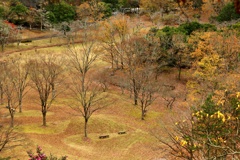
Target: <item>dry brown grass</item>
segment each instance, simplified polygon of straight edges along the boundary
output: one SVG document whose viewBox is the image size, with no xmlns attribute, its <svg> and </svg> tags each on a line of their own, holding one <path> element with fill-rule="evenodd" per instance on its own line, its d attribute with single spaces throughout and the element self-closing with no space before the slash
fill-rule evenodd
<svg viewBox="0 0 240 160">
<path fill-rule="evenodd" d="M 15 119 L 16 124 L 20 127 L 15 131 L 24 136 L 25 140 L 23 145 L 12 150 L 7 150 L 0 155 L 3 157 L 10 156 L 14 159 L 18 159 L 23 160 L 28 158 L 26 151 L 30 149 L 34 151 L 37 145 L 41 145 L 47 156 L 51 153 L 58 156 L 67 155 L 69 160 L 96 160 L 94 159 L 103 160 L 113 159 L 116 160 L 142 160 L 160 158 L 164 157 L 167 158 L 167 153 L 163 153 L 163 150 L 159 148 L 161 145 L 153 135 L 156 134 L 166 136 L 166 131 L 165 127 L 171 127 L 171 121 L 172 117 L 176 117 L 177 112 L 183 109 L 178 106 L 183 102 L 181 97 L 177 100 L 176 105 L 172 111 L 166 108 L 161 97 L 151 106 L 145 121 L 142 121 L 140 117 L 140 109 L 132 104 L 132 101 L 127 93 L 122 95 L 120 89 L 114 86 L 110 86 L 108 92 L 115 103 L 113 103 L 105 109 L 94 114 L 90 119 L 88 127 L 89 139 L 83 139 L 83 127 L 84 123 L 83 118 L 69 107 L 69 92 L 67 91 L 60 95 L 47 114 L 47 127 L 42 127 L 42 118 L 39 104 L 37 103 L 37 93 L 31 89 L 24 100 L 23 109 L 23 113 L 17 113 Z M 65 47 L 54 47 L 46 49 L 40 49 L 49 40 L 41 40 L 30 45 L 37 45 L 39 53 L 55 53 L 60 55 L 64 53 Z M 176 72 L 162 75 L 161 80 L 169 81 L 170 78 L 176 86 L 178 92 L 184 91 L 184 84 L 176 80 Z M 31 56 L 35 56 L 35 49 L 21 53 Z M 101 140 L 97 137 L 102 134 L 109 134 L 110 138 Z M 4 125 L 8 125 L 10 119 L 6 118 L 1 120 Z M 102 67 L 107 64 L 104 62 L 98 62 L 98 65 Z M 117 133 L 124 130 L 127 133 L 123 135 L 118 135 Z M 19 55 L 19 51 L 9 56 Z M 8 52 L 12 49 L 7 48 Z M 17 49 L 14 46 L 12 50 Z M 36 36 L 34 34 L 30 36 Z"/>
</svg>

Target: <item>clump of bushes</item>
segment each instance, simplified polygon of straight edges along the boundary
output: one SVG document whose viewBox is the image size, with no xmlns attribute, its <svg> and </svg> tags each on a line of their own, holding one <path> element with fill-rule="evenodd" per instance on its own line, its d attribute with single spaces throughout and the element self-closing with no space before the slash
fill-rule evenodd
<svg viewBox="0 0 240 160">
<path fill-rule="evenodd" d="M 152 28 L 150 30 L 148 34 L 148 36 L 154 36 L 158 37 L 161 41 L 161 47 L 165 50 L 170 49 L 172 45 L 172 39 L 175 34 L 182 35 L 186 38 L 183 40 L 186 40 L 187 36 L 191 35 L 191 33 L 197 30 L 200 30 L 205 32 L 208 31 L 216 31 L 217 29 L 215 25 L 209 24 L 201 24 L 197 22 L 192 22 L 190 23 L 186 23 L 182 24 L 178 27 L 173 27 L 167 26 L 162 29 Z"/>
<path fill-rule="evenodd" d="M 155 28 L 151 28 L 147 36 L 150 37 L 154 37 L 160 40 L 160 46 L 159 46 L 161 50 L 160 60 L 156 60 L 162 63 L 163 60 L 165 64 L 165 65 L 169 67 L 177 66 L 177 65 L 183 68 L 183 65 L 186 69 L 186 67 L 190 67 L 188 62 L 183 62 L 176 58 L 181 58 L 181 51 L 183 51 L 185 46 L 186 48 L 187 46 L 187 38 L 195 31 L 199 30 L 204 32 L 209 31 L 216 31 L 217 29 L 215 25 L 209 24 L 201 24 L 197 22 L 192 22 L 190 23 L 184 23 L 177 27 L 173 27 L 167 26 L 161 29 Z"/>
<path fill-rule="evenodd" d="M 217 29 L 215 25 L 209 24 L 201 24 L 197 22 L 193 22 L 189 23 L 186 23 L 182 24 L 177 28 L 181 28 L 181 30 L 182 30 L 188 35 L 190 35 L 193 31 L 200 30 L 205 31 L 203 32 L 210 31 L 216 31 Z"/>
<path fill-rule="evenodd" d="M 48 12 L 48 20 L 52 23 L 71 22 L 70 21 L 74 20 L 76 16 L 76 12 L 74 7 L 70 5 L 63 1 L 61 3 L 53 4 L 50 5 L 46 7 L 46 9 Z"/>
<path fill-rule="evenodd" d="M 191 23 L 186 23 L 182 24 L 178 27 L 173 27 L 167 26 L 162 29 L 152 28 L 150 29 L 149 34 L 152 34 L 157 36 L 161 36 L 163 31 L 165 35 L 170 36 L 171 36 L 175 34 L 180 34 L 189 35 L 193 32 L 197 30 L 200 30 L 205 32 L 210 31 L 216 31 L 217 29 L 218 28 L 214 25 L 210 24 L 201 24 L 197 22 L 189 22 Z"/>
<path fill-rule="evenodd" d="M 0 18 L 3 19 L 5 15 L 5 11 L 6 12 L 4 7 L 0 6 Z"/>
<path fill-rule="evenodd" d="M 233 24 L 227 27 L 230 29 L 236 30 L 236 31 L 240 32 L 240 22 Z"/>
<path fill-rule="evenodd" d="M 227 21 L 235 20 L 239 18 L 240 18 L 240 14 L 237 14 L 233 3 L 231 2 L 229 3 L 227 3 L 222 9 L 219 14 L 216 18 L 216 20 L 220 22 Z"/>
</svg>

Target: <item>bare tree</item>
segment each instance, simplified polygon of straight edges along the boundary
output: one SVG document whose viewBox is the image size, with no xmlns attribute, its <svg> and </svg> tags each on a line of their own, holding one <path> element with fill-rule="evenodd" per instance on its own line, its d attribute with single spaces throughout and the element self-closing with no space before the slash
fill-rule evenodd
<svg viewBox="0 0 240 160">
<path fill-rule="evenodd" d="M 96 80 L 100 85 L 104 93 L 105 92 L 108 90 L 109 84 L 109 78 L 111 77 L 108 77 L 112 74 L 110 73 L 111 71 L 107 68 L 101 68 L 101 71 L 98 71 L 95 76 L 97 78 L 95 78 Z"/>
<path fill-rule="evenodd" d="M 13 74 L 12 73 L 12 69 L 10 64 L 6 62 L 2 65 L 4 65 L 3 69 L 3 74 L 5 78 L 4 77 L 3 87 L 3 91 L 6 98 L 7 104 L 6 108 L 8 109 L 11 119 L 10 126 L 13 127 L 14 127 L 14 117 L 17 106 L 16 104 L 17 100 L 17 95 L 15 91 L 15 87 L 13 82 L 12 79 Z"/>
<path fill-rule="evenodd" d="M 175 65 L 178 69 L 178 80 L 182 79 L 181 78 L 182 69 L 188 67 L 191 62 L 189 56 L 186 51 L 186 36 L 182 34 L 175 34 L 174 36 L 173 34 L 171 46 L 170 52 L 171 50 L 173 58 L 175 61 Z"/>
<path fill-rule="evenodd" d="M 161 91 L 162 97 L 165 101 L 166 103 L 166 107 L 170 109 L 172 109 L 173 105 L 176 100 L 177 96 L 175 92 L 174 91 L 175 89 L 174 82 L 168 83 L 170 82 L 162 82 L 164 83 L 161 88 Z"/>
<path fill-rule="evenodd" d="M 28 63 L 30 77 L 33 83 L 33 87 L 38 93 L 41 104 L 42 113 L 43 117 L 43 126 L 46 126 L 46 116 L 47 112 L 51 106 L 52 102 L 54 101 L 58 94 L 56 94 L 56 87 L 62 84 L 61 80 L 62 82 L 61 75 L 63 71 L 62 67 L 56 63 L 56 56 L 51 55 L 49 56 L 43 56 L 38 59 L 30 60 Z"/>
<path fill-rule="evenodd" d="M 25 62 L 19 58 L 18 58 L 11 60 L 11 70 L 12 74 L 11 81 L 13 82 L 15 89 L 15 91 L 17 95 L 18 102 L 19 112 L 22 112 L 22 101 L 27 92 L 26 89 L 26 88 L 29 84 L 29 78 L 28 80 L 29 71 L 28 67 L 24 64 L 27 62 Z"/>
<path fill-rule="evenodd" d="M 126 65 L 127 73 L 126 71 L 127 78 L 130 84 L 129 86 L 130 86 L 129 90 L 133 93 L 133 96 L 134 104 L 140 106 L 142 114 L 141 118 L 142 118 L 143 121 L 147 111 L 147 109 L 153 102 L 157 97 L 157 93 L 159 89 L 159 84 L 157 84 L 157 80 L 155 74 L 155 64 L 156 46 L 151 44 L 151 42 L 147 39 L 140 37 L 134 37 L 128 41 L 125 45 L 124 52 L 125 50 L 125 56 L 124 61 Z"/>
<path fill-rule="evenodd" d="M 128 40 L 130 36 L 129 18 L 123 15 L 119 15 L 115 17 L 114 17 L 107 22 L 107 20 L 104 24 L 104 29 L 103 34 L 101 38 L 101 40 L 103 43 L 104 44 L 103 47 L 105 49 L 106 53 L 104 57 L 104 60 L 107 60 L 108 63 L 110 59 L 111 66 L 112 64 L 112 69 L 114 69 L 114 64 L 116 69 L 120 68 L 123 69 L 124 67 L 124 57 L 125 51 L 124 49 L 126 41 Z"/>
<path fill-rule="evenodd" d="M 4 101 L 3 103 L 4 90 L 3 88 L 4 84 L 4 80 L 5 78 L 4 74 L 1 73 L 0 76 L 0 104 L 3 105 Z M 4 62 L 0 62 L 0 70 L 3 71 L 4 71 L 4 64 L 5 66 Z"/>
<path fill-rule="evenodd" d="M 103 44 L 102 46 L 106 52 L 104 55 L 103 60 L 107 61 L 105 62 L 110 62 L 112 70 L 114 71 L 115 68 L 118 68 L 118 60 L 117 55 L 115 49 L 115 37 L 114 39 L 115 34 L 115 30 L 111 22 L 105 22 L 104 25 L 104 31 L 103 35 L 100 39 Z"/>
<path fill-rule="evenodd" d="M 137 78 L 136 71 L 137 73 L 137 68 L 140 67 L 142 62 L 137 58 L 140 58 L 136 55 L 140 55 L 144 54 L 145 50 L 145 46 L 144 48 L 138 39 L 133 40 L 132 38 L 132 42 L 127 43 L 126 48 L 125 47 L 126 53 L 126 57 L 125 59 L 128 69 L 127 75 L 130 83 L 130 88 L 129 88 L 132 93 L 133 91 L 134 99 L 134 104 L 137 105 L 138 105 L 138 99 L 140 87 L 141 84 L 137 82 L 139 82 Z"/>
<path fill-rule="evenodd" d="M 139 94 L 138 98 L 140 102 L 140 106 L 142 114 L 141 118 L 143 121 L 145 117 L 147 112 L 147 108 L 156 100 L 158 91 L 159 91 L 159 87 L 155 78 L 154 79 L 155 75 L 153 74 L 154 70 L 151 68 L 145 68 L 139 73 L 140 75 L 141 83 L 141 87 L 139 90 Z"/>
<path fill-rule="evenodd" d="M 150 67 L 150 68 L 154 69 L 154 57 L 155 51 L 151 49 L 147 39 L 140 37 L 134 37 L 127 42 L 124 49 L 126 53 L 125 56 L 124 61 L 126 65 L 127 69 L 127 76 L 129 80 L 130 84 L 130 88 L 128 89 L 133 92 L 134 104 L 138 106 L 138 103 L 139 93 L 143 84 L 142 77 L 143 72 L 141 71 L 144 71 Z M 149 74 L 153 74 L 154 73 L 148 72 Z"/>
<path fill-rule="evenodd" d="M 10 126 L 13 127 L 14 127 L 14 117 L 17 106 L 16 103 L 16 97 L 15 93 L 14 86 L 11 81 L 7 78 L 5 83 L 4 84 L 5 88 L 4 86 L 4 93 L 6 97 L 7 100 L 7 104 L 6 108 L 7 108 L 9 112 L 11 117 L 11 121 Z"/>
<path fill-rule="evenodd" d="M 69 56 L 70 63 L 73 79 L 73 81 L 71 89 L 74 95 L 75 100 L 76 104 L 74 105 L 71 104 L 71 107 L 81 114 L 81 115 L 84 119 L 84 136 L 87 137 L 87 126 L 89 119 L 92 115 L 95 112 L 107 106 L 102 103 L 101 103 L 105 98 L 105 96 L 101 94 L 104 91 L 100 90 L 99 85 L 89 78 L 89 72 L 90 70 L 93 66 L 99 56 L 99 55 L 96 50 L 95 42 L 93 41 L 88 41 L 84 43 L 83 43 L 81 47 L 70 47 L 69 46 L 67 55 Z M 85 36 L 85 40 L 88 40 L 88 36 L 86 34 Z"/>
<path fill-rule="evenodd" d="M 14 131 L 15 128 L 11 127 L 6 128 L 2 126 L 0 126 L 0 153 L 5 150 L 13 148 L 21 145 L 21 141 L 23 140 L 22 136 L 20 139 L 20 136 L 15 132 Z"/>
</svg>

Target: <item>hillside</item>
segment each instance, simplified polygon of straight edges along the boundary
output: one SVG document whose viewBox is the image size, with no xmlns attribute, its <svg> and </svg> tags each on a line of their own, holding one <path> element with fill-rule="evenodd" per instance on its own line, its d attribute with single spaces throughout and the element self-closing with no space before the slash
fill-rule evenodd
<svg viewBox="0 0 240 160">
<path fill-rule="evenodd" d="M 240 159 L 240 151 L 240 107 L 239 58 L 240 44 L 239 33 L 240 29 L 239 16 L 236 12 L 236 4 L 227 2 L 223 5 L 219 3 L 194 1 L 163 2 L 142 0 L 140 5 L 146 7 L 141 12 L 127 11 L 133 5 L 139 5 L 138 1 L 102 1 L 98 3 L 93 0 L 75 6 L 70 2 L 46 1 L 44 10 L 28 7 L 36 4 L 36 1 L 24 1 L 25 6 L 18 2 L 10 2 L 11 6 L 0 5 L 0 40 L 1 44 L 0 61 L 0 159 L 22 160 L 27 159 L 50 159 L 69 160 L 106 160 L 110 159 L 119 160 L 157 160 L 194 159 L 198 160 L 209 159 Z M 121 4 L 124 12 L 113 12 L 112 7 L 117 9 Z"/>
</svg>

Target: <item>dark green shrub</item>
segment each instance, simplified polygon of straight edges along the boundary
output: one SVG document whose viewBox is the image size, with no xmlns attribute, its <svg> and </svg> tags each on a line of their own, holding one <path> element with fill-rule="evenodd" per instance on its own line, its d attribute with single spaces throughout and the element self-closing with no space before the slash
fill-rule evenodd
<svg viewBox="0 0 240 160">
<path fill-rule="evenodd" d="M 232 29 L 237 31 L 240 32 L 240 22 L 237 23 L 229 26 L 227 27 L 230 29 Z"/>
<path fill-rule="evenodd" d="M 150 31 L 151 32 L 157 32 L 156 36 L 157 35 L 159 37 L 161 32 L 163 32 L 167 35 L 165 36 L 171 36 L 175 34 L 179 34 L 190 35 L 193 31 L 200 30 L 205 31 L 203 32 L 210 31 L 216 31 L 217 29 L 218 28 L 214 25 L 210 24 L 201 24 L 197 22 L 193 22 L 189 23 L 186 23 L 182 24 L 178 27 L 171 27 L 167 26 L 160 30 L 155 30 L 155 28 L 151 28 Z"/>
<path fill-rule="evenodd" d="M 4 11 L 4 7 L 0 6 L 0 18 L 2 18 L 3 20 L 5 9 Z"/>
<path fill-rule="evenodd" d="M 187 32 L 182 28 L 180 27 L 171 27 L 167 26 L 162 29 L 157 31 L 156 36 L 159 37 L 159 38 L 161 42 L 161 47 L 165 50 L 170 49 L 172 46 L 173 41 L 172 43 L 172 41 L 173 35 L 177 34 L 181 34 L 186 35 Z"/>
<path fill-rule="evenodd" d="M 225 21 L 229 21 L 234 20 L 240 18 L 240 15 L 236 13 L 235 8 L 233 3 L 232 2 L 227 4 L 222 8 L 222 9 L 217 17 L 216 16 L 217 21 L 221 22 Z"/>
<path fill-rule="evenodd" d="M 28 11 L 28 8 L 21 3 L 17 3 L 17 4 L 10 7 L 10 14 L 11 16 L 9 17 L 9 21 L 15 24 L 20 25 L 24 24 L 25 22 L 25 18 L 23 18 L 27 15 Z"/>
<path fill-rule="evenodd" d="M 194 31 L 195 31 L 201 28 L 201 24 L 197 22 L 192 22 L 190 23 L 185 23 L 180 25 L 179 28 L 181 28 L 186 31 L 186 34 L 189 35 Z"/>
<path fill-rule="evenodd" d="M 28 8 L 22 4 L 20 3 L 15 6 L 10 7 L 11 12 L 17 15 L 17 16 L 21 16 L 26 15 L 27 11 L 28 13 Z"/>
<path fill-rule="evenodd" d="M 217 27 L 215 25 L 211 24 L 201 24 L 201 28 L 204 32 L 209 31 L 217 31 Z"/>
<path fill-rule="evenodd" d="M 104 15 L 103 19 L 104 18 L 106 18 L 111 16 L 113 11 L 113 9 L 112 4 L 103 2 L 100 2 L 100 4 L 102 8 Z"/>
<path fill-rule="evenodd" d="M 119 4 L 118 0 L 102 0 L 102 2 L 109 4 L 113 5 L 112 6 L 112 8 L 117 8 L 117 7 Z"/>
<path fill-rule="evenodd" d="M 162 31 L 166 33 L 166 35 L 171 36 L 174 34 L 187 34 L 186 30 L 184 28 L 180 27 L 171 27 L 167 26 L 165 27 L 160 31 Z"/>
<path fill-rule="evenodd" d="M 205 31 L 203 32 L 210 31 L 216 31 L 217 29 L 218 28 L 214 25 L 210 24 L 201 24 L 197 22 L 193 22 L 189 23 L 186 23 L 182 24 L 178 27 L 182 32 L 183 34 L 185 31 L 186 35 L 190 35 L 193 31 L 200 30 Z"/>
<path fill-rule="evenodd" d="M 66 3 L 67 2 L 62 1 L 61 3 L 56 4 L 52 4 L 46 7 L 46 9 L 48 12 L 48 20 L 52 23 L 71 22 L 70 21 L 74 20 L 76 16 L 76 12 L 74 7 Z"/>
</svg>

